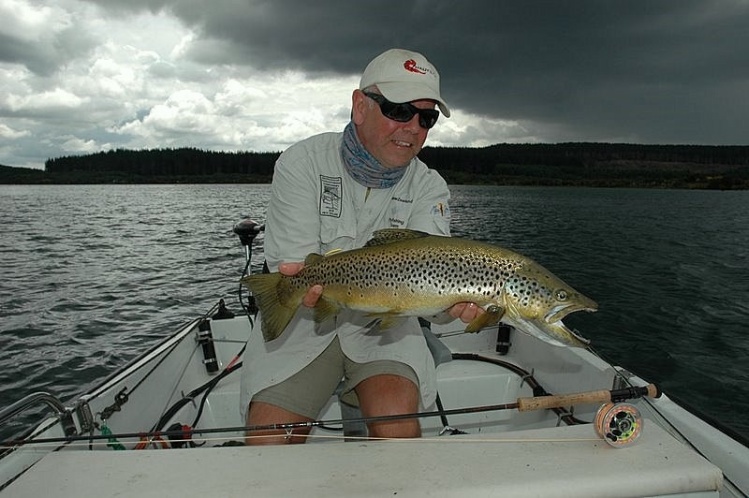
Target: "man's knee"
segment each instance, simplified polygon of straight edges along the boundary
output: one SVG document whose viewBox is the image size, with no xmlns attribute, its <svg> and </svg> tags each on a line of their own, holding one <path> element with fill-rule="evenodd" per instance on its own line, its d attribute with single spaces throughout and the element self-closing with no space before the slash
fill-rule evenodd
<svg viewBox="0 0 749 498">
<path fill-rule="evenodd" d="M 248 428 L 245 438 L 245 445 L 268 445 L 305 443 L 311 429 L 307 428 L 281 429 L 262 429 L 263 426 L 286 423 L 309 422 L 311 419 L 268 403 L 260 402 L 251 402 L 249 408 L 246 421 Z"/>
<path fill-rule="evenodd" d="M 372 420 L 367 423 L 369 436 L 375 438 L 411 438 L 420 437 L 421 433 L 420 424 L 417 418 L 413 417 L 398 418 L 399 415 L 412 415 L 418 411 L 420 393 L 417 385 L 410 379 L 396 375 L 385 374 L 371 377 L 359 383 L 356 387 L 356 392 L 359 399 L 363 417 L 375 418 L 380 417 L 397 417 L 386 420 Z"/>
<path fill-rule="evenodd" d="M 421 437 L 421 429 L 418 419 L 400 419 L 386 422 L 371 422 L 367 425 L 369 437 L 374 438 L 382 438 L 386 439 L 401 438 L 417 438 Z"/>
</svg>

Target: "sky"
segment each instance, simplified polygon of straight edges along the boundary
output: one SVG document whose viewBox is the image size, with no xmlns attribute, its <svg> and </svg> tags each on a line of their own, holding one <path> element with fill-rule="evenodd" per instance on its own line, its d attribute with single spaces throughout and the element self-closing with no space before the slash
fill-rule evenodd
<svg viewBox="0 0 749 498">
<path fill-rule="evenodd" d="M 449 119 L 442 117 L 429 135 L 426 145 L 476 147 L 502 143 L 614 142 L 660 144 L 749 145 L 749 0 L 547 0 L 335 0 L 0 0 L 0 165 L 41 168 L 48 158 L 86 154 L 109 150 L 192 147 L 225 151 L 280 151 L 311 134 L 343 130 L 349 118 L 351 95 L 367 62 L 387 48 L 405 48 L 423 53 L 440 71 L 443 97 L 454 111 Z"/>
</svg>

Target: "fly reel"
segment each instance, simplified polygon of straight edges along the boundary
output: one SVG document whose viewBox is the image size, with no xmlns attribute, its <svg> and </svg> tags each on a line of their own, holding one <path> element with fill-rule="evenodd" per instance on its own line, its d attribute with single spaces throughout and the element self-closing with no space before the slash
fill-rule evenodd
<svg viewBox="0 0 749 498">
<path fill-rule="evenodd" d="M 597 434 L 612 447 L 620 448 L 633 444 L 641 434 L 643 427 L 643 419 L 638 409 L 630 403 L 606 403 L 599 408 L 594 421 L 594 427 Z"/>
</svg>

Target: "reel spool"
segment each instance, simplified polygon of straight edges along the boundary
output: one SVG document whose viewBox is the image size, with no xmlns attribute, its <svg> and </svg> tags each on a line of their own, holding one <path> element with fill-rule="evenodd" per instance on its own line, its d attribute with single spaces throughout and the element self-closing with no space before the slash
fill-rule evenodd
<svg viewBox="0 0 749 498">
<path fill-rule="evenodd" d="M 597 434 L 611 446 L 618 448 L 624 447 L 634 443 L 641 433 L 643 428 L 643 419 L 638 409 L 633 405 L 626 403 L 606 403 L 599 408 L 594 421 L 594 427 Z"/>
</svg>

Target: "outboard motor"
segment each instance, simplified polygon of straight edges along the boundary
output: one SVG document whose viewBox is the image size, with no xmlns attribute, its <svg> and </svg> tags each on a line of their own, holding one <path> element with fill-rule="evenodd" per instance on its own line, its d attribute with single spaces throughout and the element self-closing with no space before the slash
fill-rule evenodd
<svg viewBox="0 0 749 498">
<path fill-rule="evenodd" d="M 264 225 L 260 225 L 256 222 L 248 218 L 247 217 L 234 225 L 233 230 L 235 234 L 239 237 L 240 241 L 245 248 L 246 259 L 249 263 L 252 253 L 252 244 L 255 238 L 260 232 L 264 230 Z"/>
<path fill-rule="evenodd" d="M 241 243 L 245 249 L 245 254 L 246 262 L 244 270 L 242 274 L 244 276 L 249 274 L 251 270 L 252 245 L 255 239 L 260 232 L 264 231 L 264 225 L 261 225 L 249 218 L 245 218 L 234 225 L 233 230 L 235 234 L 239 237 Z M 259 312 L 253 295 L 248 295 L 246 311 L 249 315 L 254 315 Z M 244 303 L 241 296 L 242 290 L 242 286 L 240 283 L 239 292 L 240 303 Z"/>
</svg>

